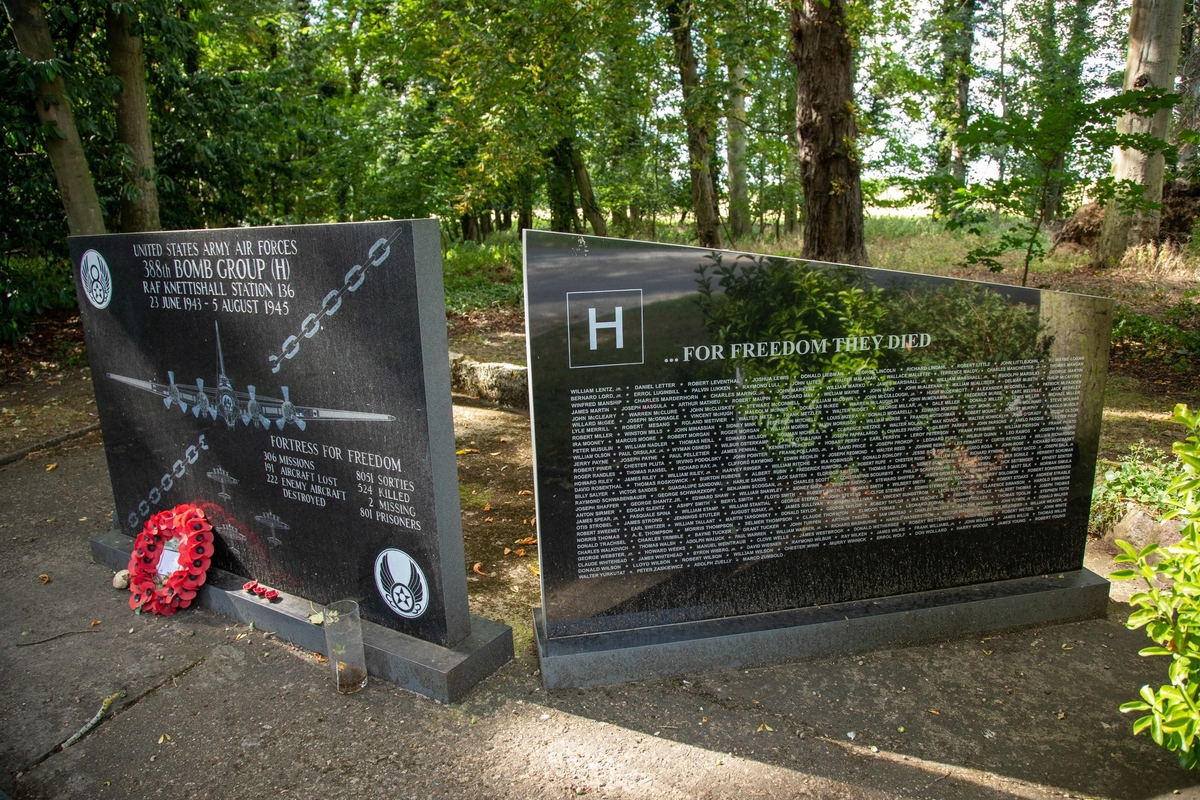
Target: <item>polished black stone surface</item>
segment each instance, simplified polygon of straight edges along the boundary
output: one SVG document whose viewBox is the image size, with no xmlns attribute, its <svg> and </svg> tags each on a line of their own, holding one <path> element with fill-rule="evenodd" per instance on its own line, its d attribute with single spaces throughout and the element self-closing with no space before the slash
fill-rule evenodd
<svg viewBox="0 0 1200 800">
<path fill-rule="evenodd" d="M 95 390 L 115 496 L 114 523 L 131 536 L 156 512 L 188 501 L 205 507 L 219 537 L 215 565 L 322 604 L 345 597 L 359 599 L 366 619 L 439 644 L 452 645 L 470 635 L 455 465 L 437 221 L 420 220 L 71 237 L 70 243 Z"/>
<path fill-rule="evenodd" d="M 754 614 L 1075 570 L 1082 564 L 1113 307 L 1109 300 L 981 283 L 695 248 L 526 231 L 527 320 L 543 604 L 548 638 Z"/>
</svg>

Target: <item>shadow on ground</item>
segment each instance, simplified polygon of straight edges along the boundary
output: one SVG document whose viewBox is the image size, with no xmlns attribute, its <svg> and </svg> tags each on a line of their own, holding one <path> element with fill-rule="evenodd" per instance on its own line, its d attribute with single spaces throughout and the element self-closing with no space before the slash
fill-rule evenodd
<svg viewBox="0 0 1200 800">
<path fill-rule="evenodd" d="M 108 529 L 111 497 L 102 449 L 96 435 L 0 468 L 0 730 L 0 788 L 18 798 L 323 796 L 327 797 L 638 798 L 664 797 L 1037 798 L 1053 796 L 1151 798 L 1200 783 L 1145 737 L 1130 735 L 1131 720 L 1116 709 L 1144 683 L 1164 680 L 1164 662 L 1137 657 L 1145 638 L 1120 624 L 1127 607 L 1113 604 L 1107 619 L 749 670 L 550 694 L 540 688 L 527 611 L 538 598 L 531 557 L 502 552 L 530 533 L 528 418 L 477 404 L 455 407 L 459 450 L 460 468 L 472 608 L 517 626 L 518 657 L 456 707 L 441 706 L 378 681 L 353 697 L 334 694 L 327 671 L 311 654 L 202 610 L 166 618 L 136 617 L 88 552 L 87 538 Z M 103 698 L 121 691 L 113 713 L 78 744 L 61 753 L 54 749 L 93 717 Z"/>
</svg>

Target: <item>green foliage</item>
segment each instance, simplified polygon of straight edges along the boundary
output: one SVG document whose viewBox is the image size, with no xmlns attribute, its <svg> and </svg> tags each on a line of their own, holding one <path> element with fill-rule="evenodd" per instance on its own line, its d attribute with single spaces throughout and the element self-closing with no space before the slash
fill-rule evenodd
<svg viewBox="0 0 1200 800">
<path fill-rule="evenodd" d="M 1200 731 L 1200 413 L 1191 412 L 1181 403 L 1174 408 L 1173 420 L 1187 428 L 1189 436 L 1172 446 L 1181 464 L 1165 495 L 1171 509 L 1164 518 L 1180 518 L 1185 524 L 1180 543 L 1165 548 L 1153 543 L 1138 551 L 1126 542 L 1118 541 L 1122 551 L 1114 561 L 1133 566 L 1110 574 L 1113 580 L 1142 579 L 1148 589 L 1131 597 L 1133 610 L 1126 624 L 1131 629 L 1145 628 L 1148 637 L 1157 644 L 1140 650 L 1142 656 L 1165 656 L 1171 660 L 1167 670 L 1169 682 L 1156 690 L 1147 685 L 1140 688 L 1141 699 L 1121 705 L 1122 712 L 1147 712 L 1133 723 L 1133 733 L 1148 732 L 1157 744 L 1177 753 L 1180 765 L 1189 770 L 1200 766 L 1200 753 L 1197 748 Z"/>
<path fill-rule="evenodd" d="M 728 261 L 721 252 L 711 252 L 698 267 L 699 301 L 706 327 L 719 344 L 771 341 L 829 340 L 829 347 L 808 353 L 760 358 L 731 357 L 728 362 L 752 376 L 785 373 L 797 374 L 818 371 L 853 373 L 878 367 L 879 352 L 837 352 L 831 341 L 837 337 L 865 336 L 874 334 L 885 313 L 879 301 L 881 292 L 873 287 L 862 287 L 854 273 L 775 257 L 742 255 Z"/>
<path fill-rule="evenodd" d="M 76 298 L 71 270 L 65 260 L 60 258 L 32 258 L 12 257 L 0 264 L 0 344 L 15 344 L 26 334 L 36 319 L 49 310 L 74 307 Z"/>
<path fill-rule="evenodd" d="M 1128 454 L 1117 463 L 1107 462 L 1110 467 L 1103 473 L 1103 480 L 1093 493 L 1089 530 L 1090 535 L 1102 536 L 1127 512 L 1129 502 L 1135 502 L 1157 514 L 1164 514 L 1170 509 L 1166 504 L 1165 492 L 1180 467 L 1178 461 L 1173 462 L 1168 455 L 1160 449 L 1148 446 L 1143 441 L 1130 445 Z"/>
<path fill-rule="evenodd" d="M 520 305 L 523 295 L 520 245 L 514 236 L 501 234 L 482 245 L 469 241 L 459 243 L 447 250 L 442 261 L 447 310 L 453 314 L 496 307 L 514 307 Z"/>
<path fill-rule="evenodd" d="M 999 293 L 971 284 L 958 284 L 920 292 L 889 290 L 884 296 L 889 313 L 888 330 L 929 333 L 933 338 L 933 346 L 902 355 L 893 350 L 893 357 L 907 365 L 1010 361 L 1047 356 L 1051 342 L 1043 336 L 1037 307 L 1011 302 Z"/>
<path fill-rule="evenodd" d="M 1044 225 L 1055 212 L 1065 190 L 1089 183 L 1066 168 L 1066 154 L 1090 156 L 1111 152 L 1114 146 L 1136 149 L 1148 154 L 1173 150 L 1167 143 L 1144 134 L 1116 134 L 1116 119 L 1127 112 L 1148 117 L 1175 104 L 1179 96 L 1149 88 L 1089 102 L 1076 97 L 1044 106 L 1034 114 L 1011 112 L 1003 116 L 983 114 L 969 124 L 958 140 L 973 150 L 1004 148 L 1012 159 L 1022 159 L 1034 167 L 991 180 L 945 191 L 945 178 L 933 177 L 920 184 L 930 193 L 943 196 L 942 211 L 949 227 L 982 234 L 991 215 L 998 212 L 1018 220 L 993 242 L 971 249 L 966 258 L 967 266 L 983 266 L 995 272 L 1004 269 L 999 257 L 1008 250 L 1022 251 L 1023 272 L 1022 285 L 1027 281 L 1030 264 L 1045 257 Z M 1110 178 L 1101 178 L 1089 186 L 1100 201 L 1115 200 L 1126 213 L 1155 206 L 1142 198 L 1142 187 L 1131 181 L 1116 183 Z"/>
<path fill-rule="evenodd" d="M 1200 308 L 1190 297 L 1167 311 L 1163 321 L 1149 315 L 1134 312 L 1123 306 L 1118 306 L 1113 326 L 1113 340 L 1135 348 L 1145 356 L 1184 368 L 1191 367 L 1200 356 Z"/>
</svg>

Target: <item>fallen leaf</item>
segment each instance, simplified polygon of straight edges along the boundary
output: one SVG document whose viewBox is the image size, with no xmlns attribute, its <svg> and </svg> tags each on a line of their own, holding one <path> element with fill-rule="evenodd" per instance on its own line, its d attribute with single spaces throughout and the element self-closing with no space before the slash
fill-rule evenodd
<svg viewBox="0 0 1200 800">
<path fill-rule="evenodd" d="M 1061 648 L 1065 651 L 1073 650 L 1075 648 L 1074 647 L 1064 643 Z"/>
<path fill-rule="evenodd" d="M 472 448 L 465 448 L 456 451 L 456 455 L 463 455 L 476 453 L 480 452 L 476 449 Z"/>
<path fill-rule="evenodd" d="M 904 726 L 900 726 L 897 728 L 898 732 L 903 733 L 905 732 L 905 728 Z"/>
<path fill-rule="evenodd" d="M 488 523 L 492 523 L 494 520 L 494 518 L 489 516 L 490 517 L 485 518 L 485 522 Z"/>
<path fill-rule="evenodd" d="M 1066 719 L 1066 715 L 1065 711 L 1060 711 L 1056 717 L 1060 720 L 1064 720 Z"/>
<path fill-rule="evenodd" d="M 235 641 L 240 641 L 248 637 L 250 635 L 247 633 L 240 633 L 235 636 Z"/>
<path fill-rule="evenodd" d="M 536 517 L 531 517 L 529 521 L 530 526 L 531 525 L 535 525 L 536 523 Z"/>
<path fill-rule="evenodd" d="M 775 730 L 765 723 L 761 723 L 756 732 L 768 731 L 772 732 Z"/>
<path fill-rule="evenodd" d="M 530 571 L 536 575 L 540 575 L 540 568 L 534 564 L 529 566 Z"/>
<path fill-rule="evenodd" d="M 702 717 L 701 724 L 709 722 L 707 717 Z"/>
<path fill-rule="evenodd" d="M 525 552 L 524 548 L 520 548 L 515 551 L 515 554 L 519 557 L 524 557 L 525 553 Z"/>
<path fill-rule="evenodd" d="M 85 515 L 84 517 L 80 517 L 78 521 L 83 522 L 88 520 L 88 519 Z"/>
<path fill-rule="evenodd" d="M 46 473 L 47 472 L 51 471 L 57 468 L 58 464 L 56 462 L 48 465 L 45 469 Z"/>
<path fill-rule="evenodd" d="M 165 740 L 168 742 L 172 741 L 172 737 L 167 733 L 163 733 L 158 740 L 158 744 L 163 744 Z"/>
<path fill-rule="evenodd" d="M 49 574 L 43 573 L 38 576 L 38 577 L 42 585 L 45 585 L 51 582 L 51 578 Z"/>
<path fill-rule="evenodd" d="M 101 620 L 95 619 L 90 622 L 91 627 L 94 627 L 101 624 Z"/>
<path fill-rule="evenodd" d="M 505 547 L 503 553 L 504 555 L 508 555 L 512 552 L 511 548 Z"/>
<path fill-rule="evenodd" d="M 521 490 L 518 492 L 518 496 L 530 496 L 534 493 L 530 490 Z"/>
<path fill-rule="evenodd" d="M 485 504 L 485 505 L 482 509 L 482 511 L 486 512 L 491 510 L 491 506 L 490 502 Z"/>
<path fill-rule="evenodd" d="M 499 456 L 500 454 L 500 452 L 499 451 L 495 452 L 489 453 L 490 456 Z"/>
<path fill-rule="evenodd" d="M 314 657 L 317 662 L 323 664 L 328 662 L 329 660 L 328 658 L 319 653 L 313 653 Z"/>
<path fill-rule="evenodd" d="M 537 543 L 536 537 L 532 536 L 517 540 L 513 543 L 520 545 L 532 545 Z"/>
<path fill-rule="evenodd" d="M 856 738 L 856 732 L 852 731 L 850 731 L 846 734 L 848 738 L 852 741 Z"/>
<path fill-rule="evenodd" d="M 993 654 L 994 650 L 983 649 L 982 651 L 985 656 L 989 656 Z"/>
<path fill-rule="evenodd" d="M 314 613 L 308 616 L 308 620 L 314 625 L 318 626 L 322 626 L 324 621 L 324 611 Z"/>
<path fill-rule="evenodd" d="M 940 716 L 940 712 L 938 711 L 934 708 L 930 708 L 926 711 L 934 715 Z"/>
<path fill-rule="evenodd" d="M 473 567 L 473 572 L 478 575 L 485 577 L 491 577 L 492 575 L 488 573 L 482 571 L 483 562 L 476 562 Z"/>
</svg>

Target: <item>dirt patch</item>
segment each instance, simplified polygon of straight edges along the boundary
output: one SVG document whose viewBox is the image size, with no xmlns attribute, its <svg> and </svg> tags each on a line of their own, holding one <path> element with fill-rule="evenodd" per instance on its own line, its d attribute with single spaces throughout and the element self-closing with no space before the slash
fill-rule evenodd
<svg viewBox="0 0 1200 800">
<path fill-rule="evenodd" d="M 1171 241 L 1181 245 L 1192 241 L 1193 228 L 1196 219 L 1200 214 L 1200 186 L 1187 181 L 1177 180 L 1164 184 L 1159 239 L 1163 241 Z"/>
<path fill-rule="evenodd" d="M 1104 211 L 1099 204 L 1089 203 L 1081 206 L 1066 222 L 1055 238 L 1050 253 L 1085 253 L 1094 249 L 1098 241 L 1103 227 Z"/>
<path fill-rule="evenodd" d="M 464 314 L 449 314 L 447 320 L 450 351 L 463 354 L 475 361 L 508 363 L 526 365 L 525 331 L 523 311 L 512 309 L 491 309 L 486 311 L 475 311 Z"/>
<path fill-rule="evenodd" d="M 540 584 L 533 489 L 532 456 L 528 416 L 456 397 L 454 408 L 459 487 L 471 612 L 477 615 L 503 621 L 513 627 L 517 649 L 532 646 L 530 608 L 540 603 Z"/>
</svg>

